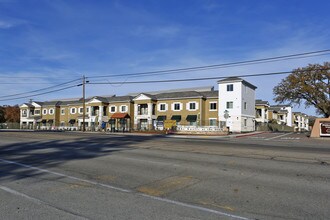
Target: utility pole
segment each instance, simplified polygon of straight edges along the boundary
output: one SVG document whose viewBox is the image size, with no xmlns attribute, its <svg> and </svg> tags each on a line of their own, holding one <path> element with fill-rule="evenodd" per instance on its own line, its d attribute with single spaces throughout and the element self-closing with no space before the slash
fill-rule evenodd
<svg viewBox="0 0 330 220">
<path fill-rule="evenodd" d="M 83 103 L 83 132 L 85 132 L 86 131 L 85 122 L 86 109 L 84 108 L 86 108 L 85 97 L 85 89 L 86 79 L 84 74 L 82 77 L 82 83 L 83 101 L 82 99 Z"/>
</svg>

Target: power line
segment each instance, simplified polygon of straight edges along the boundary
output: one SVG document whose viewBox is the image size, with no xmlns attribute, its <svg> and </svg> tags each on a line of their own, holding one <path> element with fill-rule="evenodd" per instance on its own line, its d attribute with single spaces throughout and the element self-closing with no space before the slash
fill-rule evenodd
<svg viewBox="0 0 330 220">
<path fill-rule="evenodd" d="M 197 78 L 181 79 L 161 80 L 140 81 L 136 81 L 116 82 L 111 82 L 113 83 L 107 82 L 91 82 L 88 84 L 137 84 L 156 83 L 166 83 L 175 82 L 194 81 L 212 80 L 217 79 L 222 79 L 234 77 L 255 77 L 260 76 L 279 75 L 292 73 L 292 71 L 283 71 L 285 72 L 281 72 L 261 73 L 257 74 L 237 75 L 227 76 L 207 77 Z M 318 69 L 321 70 L 327 70 L 330 68 L 321 68 L 323 69 Z M 302 72 L 305 72 L 310 70 L 306 70 Z M 303 70 L 299 70 L 300 72 Z"/>
<path fill-rule="evenodd" d="M 199 71 L 213 69 L 225 68 L 237 66 L 251 65 L 255 64 L 272 62 L 286 60 L 295 59 L 299 59 L 308 57 L 325 55 L 330 54 L 330 49 L 325 49 L 327 50 L 322 50 L 302 53 L 273 57 L 258 59 L 242 61 L 211 65 L 203 66 L 190 67 L 186 68 L 182 68 L 163 70 L 154 71 L 142 72 L 123 74 L 103 75 L 99 76 L 95 76 L 87 77 L 91 79 L 94 78 L 105 78 L 121 76 L 127 76 L 150 75 L 162 75 L 182 72 L 195 71 Z"/>
<path fill-rule="evenodd" d="M 19 99 L 28 98 L 42 95 L 51 93 L 60 91 L 75 87 L 77 87 L 77 85 L 72 85 L 74 86 L 70 86 L 59 89 L 54 90 L 46 92 L 36 94 L 32 95 L 23 96 L 15 98 L 0 99 L 0 101 L 16 100 Z"/>
<path fill-rule="evenodd" d="M 76 80 L 72 80 L 67 82 L 61 83 L 56 85 L 43 88 L 31 91 L 19 93 L 9 95 L 1 96 L 0 97 L 0 98 L 7 97 L 5 98 L 10 97 L 16 96 L 23 95 L 25 95 L 26 94 L 39 92 L 41 91 L 50 89 L 65 85 L 75 82 L 81 79 L 74 79 Z"/>
<path fill-rule="evenodd" d="M 51 84 L 49 83 L 35 83 L 31 82 L 33 83 L 19 82 L 15 82 L 17 83 L 11 82 L 0 82 L 1 85 L 16 85 L 14 84 L 21 85 L 40 85 Z"/>
</svg>

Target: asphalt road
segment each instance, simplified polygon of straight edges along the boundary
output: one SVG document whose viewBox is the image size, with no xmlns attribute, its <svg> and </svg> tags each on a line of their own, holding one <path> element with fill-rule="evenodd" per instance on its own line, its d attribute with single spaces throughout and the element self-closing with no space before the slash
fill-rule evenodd
<svg viewBox="0 0 330 220">
<path fill-rule="evenodd" d="M 0 132 L 0 219 L 330 219 L 330 140 L 310 140 L 303 135 L 289 134 L 264 134 L 235 138 L 199 137 L 170 137 L 74 133 L 38 132 Z"/>
</svg>

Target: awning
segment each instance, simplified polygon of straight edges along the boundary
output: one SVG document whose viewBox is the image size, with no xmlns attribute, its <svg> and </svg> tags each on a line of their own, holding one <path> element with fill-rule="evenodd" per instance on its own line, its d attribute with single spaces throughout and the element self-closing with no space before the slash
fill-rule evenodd
<svg viewBox="0 0 330 220">
<path fill-rule="evenodd" d="M 75 124 L 76 120 L 74 119 L 70 119 L 69 123 L 71 124 Z"/>
<path fill-rule="evenodd" d="M 44 125 L 47 121 L 46 119 L 42 119 L 41 121 Z"/>
<path fill-rule="evenodd" d="M 197 115 L 187 115 L 186 120 L 190 122 L 195 122 L 197 119 Z"/>
<path fill-rule="evenodd" d="M 157 121 L 165 121 L 166 119 L 166 115 L 161 115 L 157 117 Z"/>
<path fill-rule="evenodd" d="M 176 120 L 177 122 L 181 121 L 181 115 L 173 115 L 171 118 L 171 120 Z"/>
<path fill-rule="evenodd" d="M 52 119 L 51 119 L 47 121 L 49 122 L 47 123 L 51 124 L 55 121 Z"/>
<path fill-rule="evenodd" d="M 39 123 L 43 121 L 42 119 L 37 119 L 36 122 Z"/>
<path fill-rule="evenodd" d="M 130 118 L 130 116 L 126 113 L 114 113 L 111 117 L 111 118 L 116 119 L 126 118 Z"/>
</svg>

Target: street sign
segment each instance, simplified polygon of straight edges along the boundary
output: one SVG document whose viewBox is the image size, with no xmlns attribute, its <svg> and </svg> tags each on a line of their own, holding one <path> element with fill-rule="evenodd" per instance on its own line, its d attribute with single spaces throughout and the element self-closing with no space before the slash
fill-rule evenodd
<svg viewBox="0 0 330 220">
<path fill-rule="evenodd" d="M 166 129 L 170 129 L 174 126 L 176 126 L 176 120 L 165 120 L 164 123 L 164 128 Z"/>
<path fill-rule="evenodd" d="M 229 112 L 230 111 L 226 110 L 224 112 L 224 118 L 227 119 L 229 118 Z"/>
</svg>

